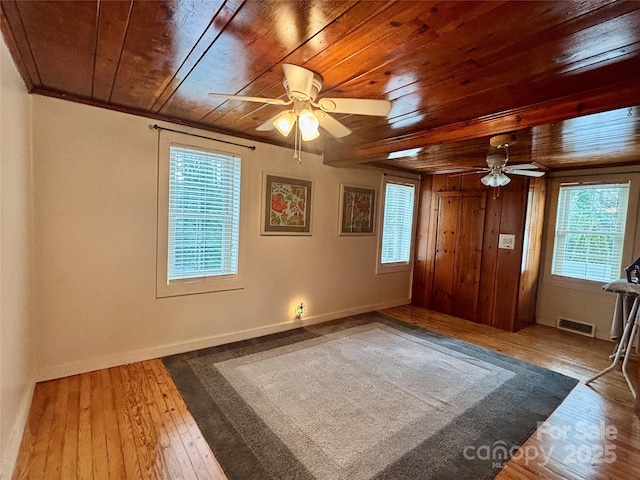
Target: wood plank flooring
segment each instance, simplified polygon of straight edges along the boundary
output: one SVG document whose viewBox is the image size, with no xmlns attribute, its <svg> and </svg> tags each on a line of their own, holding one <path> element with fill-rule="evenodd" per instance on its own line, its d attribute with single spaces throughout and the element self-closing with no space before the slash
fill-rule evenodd
<svg viewBox="0 0 640 480">
<path fill-rule="evenodd" d="M 37 384 L 13 479 L 71 480 L 76 479 L 183 479 L 216 480 L 226 478 L 161 361 L 152 360 Z"/>
<path fill-rule="evenodd" d="M 80 480 L 97 479 L 226 479 L 161 361 L 152 360 L 37 384 L 13 479 Z M 387 315 L 454 337 L 578 378 L 581 382 L 544 424 L 533 434 L 495 478 L 499 480 L 545 479 L 624 480 L 640 478 L 640 421 L 634 414 L 634 400 L 620 372 L 612 372 L 587 387 L 583 381 L 608 365 L 613 344 L 536 325 L 514 334 L 469 322 L 417 307 L 405 306 L 384 311 Z M 471 453 L 484 452 L 477 445 Z M 488 452 L 496 445 L 487 445 Z"/>
</svg>

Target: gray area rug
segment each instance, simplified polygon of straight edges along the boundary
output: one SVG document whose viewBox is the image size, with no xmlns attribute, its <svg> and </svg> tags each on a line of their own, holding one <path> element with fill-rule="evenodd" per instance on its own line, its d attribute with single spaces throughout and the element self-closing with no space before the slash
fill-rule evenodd
<svg viewBox="0 0 640 480">
<path fill-rule="evenodd" d="M 230 480 L 273 479 L 363 480 L 374 479 L 492 479 L 517 447 L 548 417 L 576 384 L 577 380 L 462 341 L 445 337 L 374 312 L 319 325 L 231 344 L 163 358 L 186 404 Z"/>
</svg>

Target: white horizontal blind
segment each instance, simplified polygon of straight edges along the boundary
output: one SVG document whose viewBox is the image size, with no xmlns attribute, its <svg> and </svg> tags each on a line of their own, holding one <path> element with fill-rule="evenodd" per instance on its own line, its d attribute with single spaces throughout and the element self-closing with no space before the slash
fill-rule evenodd
<svg viewBox="0 0 640 480">
<path fill-rule="evenodd" d="M 608 282 L 619 278 L 621 274 L 621 265 L 629 191 L 629 182 L 605 184 L 564 184 L 560 186 L 556 222 L 552 267 L 552 274 L 566 277 L 596 281 Z"/>
<path fill-rule="evenodd" d="M 208 151 L 171 145 L 170 150 L 168 253 L 167 281 L 202 278 L 216 276 L 230 276 L 238 274 L 238 262 L 240 197 L 240 158 Z"/>
<path fill-rule="evenodd" d="M 385 201 L 382 235 L 381 264 L 400 263 L 408 263 L 410 259 L 415 188 L 414 185 L 401 184 L 388 182 L 385 188 Z"/>
</svg>

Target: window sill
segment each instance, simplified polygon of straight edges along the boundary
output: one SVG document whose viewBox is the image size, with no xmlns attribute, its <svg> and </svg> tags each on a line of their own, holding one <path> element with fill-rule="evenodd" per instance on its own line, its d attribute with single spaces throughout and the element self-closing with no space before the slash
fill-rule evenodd
<svg viewBox="0 0 640 480">
<path fill-rule="evenodd" d="M 545 283 L 554 287 L 587 292 L 594 293 L 600 293 L 604 294 L 607 293 L 602 290 L 602 286 L 610 282 L 607 281 L 596 281 L 579 279 L 554 275 L 550 275 L 545 279 Z"/>
<path fill-rule="evenodd" d="M 207 279 L 178 281 L 167 284 L 157 284 L 156 294 L 156 298 L 163 298 L 199 294 L 239 290 L 245 289 L 244 282 L 238 278 L 229 279 L 228 277 L 223 279 Z"/>
<path fill-rule="evenodd" d="M 403 272 L 407 271 L 411 271 L 412 267 L 412 263 L 407 263 L 401 262 L 403 263 L 398 263 L 382 264 L 378 263 L 376 269 L 376 274 L 383 274 Z"/>
</svg>

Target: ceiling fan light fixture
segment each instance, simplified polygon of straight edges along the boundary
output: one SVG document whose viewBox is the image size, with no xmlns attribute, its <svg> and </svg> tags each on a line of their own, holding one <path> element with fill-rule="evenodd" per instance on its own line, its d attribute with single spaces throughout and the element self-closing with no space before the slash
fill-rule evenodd
<svg viewBox="0 0 640 480">
<path fill-rule="evenodd" d="M 288 137 L 296 122 L 296 117 L 292 111 L 285 111 L 276 118 L 273 123 L 274 127 L 285 137 Z"/>
<path fill-rule="evenodd" d="M 292 64 L 284 63 L 282 67 L 284 75 L 283 82 L 288 99 L 225 94 L 217 93 L 210 93 L 211 96 L 225 100 L 254 102 L 270 105 L 286 105 L 288 109 L 263 122 L 256 129 L 262 132 L 271 132 L 275 129 L 286 138 L 294 131 L 294 158 L 300 161 L 301 147 L 302 142 L 314 140 L 320 136 L 319 127 L 336 139 L 349 135 L 353 132 L 339 121 L 331 116 L 329 112 L 351 115 L 387 116 L 391 109 L 391 101 L 380 99 L 358 98 L 322 98 L 316 101 L 322 88 L 323 79 L 321 75 L 309 69 Z"/>
<path fill-rule="evenodd" d="M 494 175 L 490 173 L 481 178 L 481 183 L 486 186 L 491 187 L 496 187 L 497 185 L 498 184 L 493 185 L 494 181 L 495 175 Z"/>
<path fill-rule="evenodd" d="M 481 178 L 481 182 L 486 186 L 495 188 L 505 186 L 512 180 L 508 176 L 501 172 L 497 173 L 492 172 Z"/>
<path fill-rule="evenodd" d="M 310 141 L 315 139 L 319 137 L 319 130 L 317 129 L 315 130 L 310 132 L 306 132 L 301 130 L 301 137 L 303 141 Z"/>
<path fill-rule="evenodd" d="M 508 176 L 501 172 L 497 175 L 497 178 L 499 186 L 506 186 L 511 180 Z"/>
<path fill-rule="evenodd" d="M 299 127 L 301 132 L 302 140 L 305 141 L 309 141 L 319 137 L 319 132 L 319 121 L 313 113 L 309 109 L 305 109 L 300 112 L 299 117 Z"/>
<path fill-rule="evenodd" d="M 483 185 L 496 189 L 507 185 L 511 182 L 511 178 L 506 174 L 530 177 L 542 177 L 546 172 L 537 170 L 537 165 L 533 164 L 522 164 L 506 166 L 509 159 L 509 145 L 515 143 L 515 133 L 494 136 L 489 140 L 492 148 L 486 157 L 487 168 L 476 168 L 473 170 L 489 172 L 479 180 Z M 494 199 L 499 195 L 499 190 L 494 190 Z"/>
</svg>

